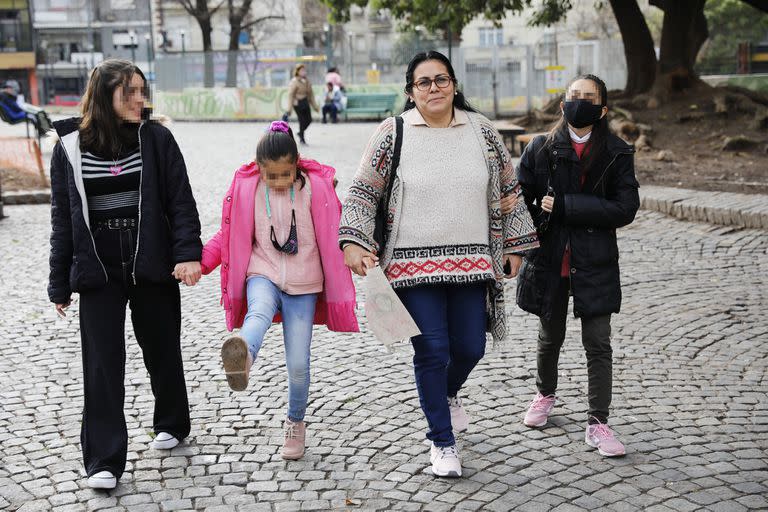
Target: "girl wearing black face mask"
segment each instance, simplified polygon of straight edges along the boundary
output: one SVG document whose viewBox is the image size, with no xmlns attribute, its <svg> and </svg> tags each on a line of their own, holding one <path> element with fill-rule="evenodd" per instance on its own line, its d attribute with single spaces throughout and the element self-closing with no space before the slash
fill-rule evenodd
<svg viewBox="0 0 768 512">
<path fill-rule="evenodd" d="M 563 117 L 548 135 L 535 138 L 524 151 L 517 172 L 525 200 L 539 232 L 540 248 L 528 252 L 518 278 L 517 300 L 519 307 L 540 317 L 537 354 L 537 392 L 523 421 L 529 427 L 544 427 L 556 403 L 557 367 L 560 349 L 564 340 L 569 296 L 573 295 L 573 314 L 582 321 L 582 340 L 587 356 L 588 390 L 588 414 L 584 440 L 604 456 L 622 456 L 626 449 L 607 425 L 612 387 L 612 360 L 610 315 L 619 312 L 621 299 L 616 229 L 632 222 L 639 206 L 638 187 L 634 172 L 633 148 L 609 131 L 607 119 L 607 88 L 597 76 L 585 75 L 572 81 L 561 105 Z"/>
</svg>

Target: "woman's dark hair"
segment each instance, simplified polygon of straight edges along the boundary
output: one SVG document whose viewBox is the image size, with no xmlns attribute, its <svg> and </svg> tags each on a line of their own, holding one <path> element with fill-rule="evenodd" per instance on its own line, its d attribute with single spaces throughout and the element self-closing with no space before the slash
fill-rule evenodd
<svg viewBox="0 0 768 512">
<path fill-rule="evenodd" d="M 472 112 L 478 112 L 469 103 L 466 99 L 463 93 L 458 87 L 458 82 L 453 68 L 450 61 L 446 56 L 439 52 L 432 50 L 431 51 L 418 53 L 411 60 L 408 65 L 406 72 L 406 81 L 405 92 L 410 94 L 414 85 L 414 75 L 416 67 L 423 62 L 430 60 L 436 60 L 444 64 L 454 84 L 457 94 L 454 95 L 453 106 L 462 110 Z M 405 103 L 403 110 L 405 112 L 415 107 L 415 104 L 409 97 Z"/>
<path fill-rule="evenodd" d="M 257 145 L 256 154 L 256 161 L 261 165 L 267 161 L 277 161 L 289 156 L 291 163 L 298 163 L 299 157 L 298 148 L 291 129 L 285 122 L 284 125 L 288 132 L 269 129 L 259 141 Z M 297 167 L 296 179 L 301 182 L 301 189 L 305 184 L 305 179 L 298 164 Z"/>
<path fill-rule="evenodd" d="M 134 74 L 138 74 L 144 82 L 144 96 L 149 97 L 146 78 L 142 71 L 130 61 L 117 59 L 107 59 L 93 69 L 80 105 L 82 117 L 79 127 L 81 147 L 105 155 L 115 155 L 122 149 L 121 134 L 121 126 L 124 121 L 120 119 L 114 109 L 113 100 L 115 90 L 119 87 L 123 87 L 123 96 L 127 97 L 130 84 Z"/>
<path fill-rule="evenodd" d="M 589 141 L 589 150 L 583 163 L 585 174 L 589 172 L 598 159 L 604 152 L 607 146 L 607 142 L 610 132 L 608 121 L 606 115 L 593 125 Z M 608 106 L 608 91 L 604 82 L 597 76 L 590 74 L 586 74 L 574 78 L 569 82 L 563 97 L 563 101 L 566 101 L 567 92 L 576 81 L 584 79 L 592 81 L 597 86 L 600 102 L 600 106 Z M 551 146 L 555 138 L 558 133 L 563 133 L 568 141 L 569 137 L 568 130 L 568 123 L 563 114 L 550 131 L 544 144 L 541 149 Z"/>
<path fill-rule="evenodd" d="M 306 69 L 306 65 L 302 63 L 300 63 L 295 66 L 293 74 L 294 77 L 298 76 L 300 70 L 305 69 Z"/>
</svg>

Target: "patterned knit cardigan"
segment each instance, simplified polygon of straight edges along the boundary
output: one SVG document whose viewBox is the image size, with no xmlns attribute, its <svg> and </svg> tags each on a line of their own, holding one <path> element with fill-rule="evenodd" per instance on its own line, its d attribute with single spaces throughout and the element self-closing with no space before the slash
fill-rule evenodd
<svg viewBox="0 0 768 512">
<path fill-rule="evenodd" d="M 489 243 L 495 280 L 488 282 L 487 319 L 487 329 L 496 341 L 502 340 L 506 335 L 504 296 L 503 254 L 520 253 L 539 246 L 534 225 L 524 201 L 520 200 L 512 213 L 502 216 L 500 206 L 501 194 L 519 193 L 520 189 L 509 154 L 499 134 L 488 119 L 479 113 L 467 112 L 474 131 L 485 149 L 484 153 L 489 175 L 488 198 L 489 212 Z M 394 118 L 390 117 L 382 122 L 370 140 L 352 184 L 344 201 L 339 232 L 339 243 L 352 242 L 374 252 L 378 252 L 378 246 L 373 238 L 377 205 L 388 184 L 394 148 L 395 126 Z M 397 239 L 403 193 L 399 176 L 395 175 L 386 230 L 388 240 L 393 241 Z M 392 256 L 395 243 L 387 243 L 384 255 L 380 255 L 380 266 L 386 270 Z"/>
</svg>

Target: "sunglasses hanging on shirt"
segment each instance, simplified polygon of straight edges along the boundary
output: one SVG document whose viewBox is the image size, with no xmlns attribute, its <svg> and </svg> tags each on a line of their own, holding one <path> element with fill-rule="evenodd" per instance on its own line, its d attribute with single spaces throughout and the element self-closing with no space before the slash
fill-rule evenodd
<svg viewBox="0 0 768 512">
<path fill-rule="evenodd" d="M 291 224 L 288 238 L 282 245 L 277 241 L 275 229 L 271 222 L 271 210 L 269 196 L 269 187 L 267 186 L 265 190 L 266 206 L 266 212 L 270 221 L 270 238 L 273 246 L 276 250 L 290 255 L 297 254 L 298 250 L 298 243 L 296 222 L 295 211 L 293 207 L 295 196 L 293 185 L 290 190 L 291 200 Z"/>
</svg>

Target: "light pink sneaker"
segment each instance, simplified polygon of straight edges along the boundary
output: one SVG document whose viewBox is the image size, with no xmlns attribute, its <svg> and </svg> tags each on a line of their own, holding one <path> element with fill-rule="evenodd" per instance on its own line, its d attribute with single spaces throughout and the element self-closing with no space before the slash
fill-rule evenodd
<svg viewBox="0 0 768 512">
<path fill-rule="evenodd" d="M 294 422 L 286 418 L 284 425 L 284 432 L 285 434 L 284 443 L 281 454 L 282 458 L 286 460 L 298 460 L 303 456 L 305 451 L 306 425 L 304 421 Z"/>
<path fill-rule="evenodd" d="M 588 425 L 585 432 L 585 442 L 590 446 L 597 449 L 600 454 L 606 457 L 615 457 L 624 456 L 626 452 L 625 447 L 615 436 L 613 431 L 609 428 L 607 424 L 597 423 Z"/>
<path fill-rule="evenodd" d="M 536 396 L 531 402 L 524 419 L 524 424 L 529 427 L 542 427 L 547 423 L 548 417 L 554 407 L 556 400 L 555 395 L 549 395 L 545 396 L 538 392 Z"/>
<path fill-rule="evenodd" d="M 462 432 L 467 430 L 469 423 L 469 418 L 462 405 L 461 399 L 457 396 L 455 397 L 448 397 L 448 400 L 450 413 L 452 428 L 453 432 Z"/>
</svg>

